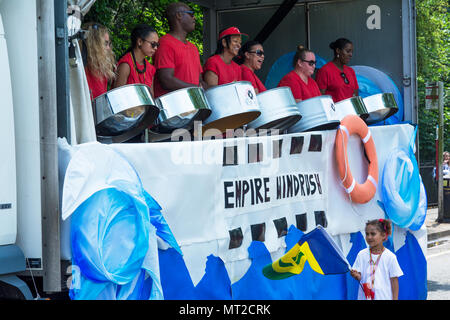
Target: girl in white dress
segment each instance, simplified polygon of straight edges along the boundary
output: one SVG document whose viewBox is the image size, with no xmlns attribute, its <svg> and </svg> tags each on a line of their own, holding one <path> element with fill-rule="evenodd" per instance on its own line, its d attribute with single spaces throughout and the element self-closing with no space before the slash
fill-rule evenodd
<svg viewBox="0 0 450 320">
<path fill-rule="evenodd" d="M 358 300 L 398 300 L 399 285 L 398 278 L 404 274 L 399 265 L 395 254 L 388 249 L 384 247 L 383 242 L 386 241 L 392 229 L 390 220 L 382 219 L 367 222 L 365 231 L 366 233 L 366 241 L 369 247 L 364 249 L 359 252 L 352 269 L 350 273 L 361 285 L 359 289 L 358 296 Z"/>
</svg>

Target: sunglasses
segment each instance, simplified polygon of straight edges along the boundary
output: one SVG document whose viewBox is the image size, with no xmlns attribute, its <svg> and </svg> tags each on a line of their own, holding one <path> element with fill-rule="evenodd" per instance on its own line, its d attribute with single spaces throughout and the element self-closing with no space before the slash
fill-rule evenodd
<svg viewBox="0 0 450 320">
<path fill-rule="evenodd" d="M 316 65 L 316 61 L 312 60 L 306 60 L 300 59 L 303 61 L 307 63 L 308 63 L 309 66 L 313 66 Z"/>
<path fill-rule="evenodd" d="M 186 13 L 190 15 L 192 17 L 194 17 L 194 11 L 189 11 L 191 10 L 187 11 L 186 10 L 184 11 L 177 11 L 181 13 Z"/>
<path fill-rule="evenodd" d="M 151 42 L 147 40 L 143 39 L 143 41 L 147 42 L 151 45 L 153 49 L 157 49 L 159 46 L 160 45 L 159 42 L 154 42 L 156 41 Z"/>
<path fill-rule="evenodd" d="M 112 42 L 110 41 L 105 41 L 104 43 L 105 47 L 112 47 Z"/>
<path fill-rule="evenodd" d="M 340 74 L 343 79 L 344 79 L 344 83 L 347 84 L 349 84 L 349 81 L 346 76 L 344 72 L 343 72 Z"/>
<path fill-rule="evenodd" d="M 254 53 L 258 56 L 260 57 L 265 55 L 263 50 L 257 49 L 259 50 L 252 51 L 248 51 L 248 53 Z"/>
</svg>

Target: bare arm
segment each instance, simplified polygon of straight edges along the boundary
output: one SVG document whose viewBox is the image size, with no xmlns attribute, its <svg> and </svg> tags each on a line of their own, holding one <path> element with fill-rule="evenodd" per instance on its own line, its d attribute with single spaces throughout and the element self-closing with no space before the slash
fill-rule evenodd
<svg viewBox="0 0 450 320">
<path fill-rule="evenodd" d="M 206 83 L 208 88 L 213 86 L 217 86 L 218 84 L 218 76 L 213 72 L 209 70 L 208 70 L 204 73 L 203 78 Z"/>
<path fill-rule="evenodd" d="M 200 74 L 199 81 L 200 87 L 204 88 L 202 89 L 207 89 L 208 87 L 207 83 L 203 80 L 202 74 Z"/>
<path fill-rule="evenodd" d="M 174 76 L 174 69 L 170 68 L 165 68 L 161 69 L 158 69 L 155 76 L 159 81 L 163 89 L 169 91 L 173 91 L 179 89 L 195 86 L 194 84 L 188 83 L 183 81 L 179 79 Z"/>
<path fill-rule="evenodd" d="M 112 88 L 116 88 L 127 84 L 127 81 L 131 71 L 130 66 L 126 63 L 122 63 L 118 66 L 117 71 L 117 76 L 112 86 Z"/>
<path fill-rule="evenodd" d="M 361 281 L 361 273 L 360 273 L 357 271 L 353 269 L 349 271 L 351 272 L 350 273 L 353 278 L 358 281 Z"/>
<path fill-rule="evenodd" d="M 152 83 L 150 88 L 151 96 L 154 97 L 154 80 L 153 78 Z"/>
<path fill-rule="evenodd" d="M 394 278 L 390 278 L 391 283 L 392 293 L 393 300 L 398 300 L 399 287 L 398 278 L 399 277 L 392 277 Z"/>
</svg>

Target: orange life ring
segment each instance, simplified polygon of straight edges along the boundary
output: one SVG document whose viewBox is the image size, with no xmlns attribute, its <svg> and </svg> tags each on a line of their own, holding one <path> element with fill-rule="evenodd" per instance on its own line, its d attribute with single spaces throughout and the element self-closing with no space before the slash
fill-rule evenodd
<svg viewBox="0 0 450 320">
<path fill-rule="evenodd" d="M 378 180 L 378 163 L 375 145 L 369 129 L 363 120 L 359 117 L 355 115 L 347 115 L 341 122 L 341 124 L 337 131 L 335 141 L 335 157 L 341 181 L 347 193 L 348 193 L 352 202 L 363 204 L 371 200 L 374 196 L 377 188 Z M 364 144 L 365 151 L 369 161 L 368 170 L 368 176 L 366 180 L 363 184 L 358 184 L 353 177 L 349 167 L 347 151 L 348 137 L 353 134 L 358 134 Z"/>
</svg>

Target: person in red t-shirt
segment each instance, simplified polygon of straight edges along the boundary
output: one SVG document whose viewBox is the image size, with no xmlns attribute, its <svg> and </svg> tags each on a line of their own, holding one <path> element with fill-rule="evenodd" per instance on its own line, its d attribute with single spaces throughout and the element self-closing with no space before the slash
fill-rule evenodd
<svg viewBox="0 0 450 320">
<path fill-rule="evenodd" d="M 311 77 L 315 70 L 316 61 L 314 53 L 300 45 L 297 48 L 293 61 L 294 70 L 285 75 L 278 84 L 278 87 L 286 86 L 291 88 L 292 93 L 296 101 L 297 102 L 322 95 L 315 80 Z"/>
<path fill-rule="evenodd" d="M 267 90 L 255 73 L 256 70 L 260 70 L 264 61 L 264 53 L 262 45 L 258 41 L 250 40 L 245 43 L 241 48 L 238 55 L 235 59 L 237 63 L 241 65 L 241 77 L 243 81 L 247 81 L 251 82 L 257 94 Z"/>
<path fill-rule="evenodd" d="M 112 81 L 115 77 L 115 69 L 116 69 L 114 53 L 111 49 L 111 43 L 108 29 L 105 27 L 97 23 L 89 23 L 84 26 L 84 28 L 87 32 L 86 39 L 80 44 L 84 45 L 87 53 L 86 60 L 85 72 L 90 93 L 91 100 L 93 100 L 107 91 L 108 87 L 108 82 Z"/>
<path fill-rule="evenodd" d="M 208 59 L 203 67 L 203 78 L 208 87 L 230 83 L 236 81 L 241 81 L 241 69 L 239 65 L 233 61 L 233 58 L 237 56 L 241 47 L 242 37 L 248 37 L 247 35 L 240 32 L 238 28 L 234 27 L 229 27 L 219 33 L 219 39 L 217 43 L 217 48 L 215 54 Z"/>
<path fill-rule="evenodd" d="M 154 65 L 156 69 L 155 84 L 155 97 L 158 97 L 169 92 L 179 89 L 195 86 L 206 87 L 201 77 L 202 69 L 199 52 L 196 46 L 190 42 L 186 40 L 187 35 L 195 29 L 195 20 L 194 13 L 190 7 L 181 2 L 175 2 L 168 5 L 166 9 L 166 15 L 170 27 L 170 31 L 160 39 L 160 47 L 154 57 Z"/>
<path fill-rule="evenodd" d="M 347 66 L 347 65 L 352 57 L 353 51 L 353 43 L 349 40 L 344 38 L 340 38 L 329 45 L 334 53 L 334 59 L 326 64 L 317 72 L 316 79 L 317 83 L 322 94 L 331 95 L 334 101 L 337 102 L 354 96 L 358 96 L 358 92 L 359 88 L 355 72 L 352 68 Z"/>
<path fill-rule="evenodd" d="M 155 72 L 155 68 L 146 59 L 146 57 L 152 57 L 159 45 L 159 38 L 157 32 L 150 26 L 144 24 L 140 24 L 133 29 L 131 33 L 131 46 L 123 56 L 118 60 L 117 77 L 114 84 L 114 88 L 129 84 L 144 84 L 150 87 L 152 96 L 153 96 L 153 79 Z"/>
</svg>

